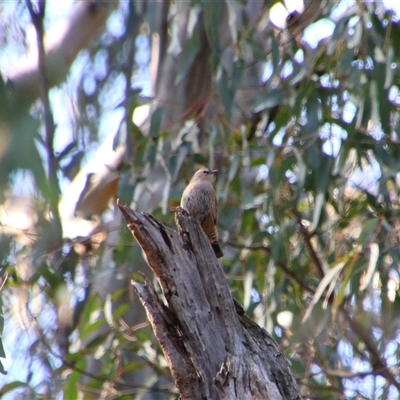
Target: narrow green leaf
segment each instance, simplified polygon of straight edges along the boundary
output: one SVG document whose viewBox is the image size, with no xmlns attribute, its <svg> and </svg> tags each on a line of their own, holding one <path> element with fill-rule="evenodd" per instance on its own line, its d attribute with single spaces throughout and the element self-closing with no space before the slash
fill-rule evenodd
<svg viewBox="0 0 400 400">
<path fill-rule="evenodd" d="M 129 310 L 130 308 L 131 307 L 127 304 L 121 304 L 113 313 L 114 319 L 117 318 L 124 316 Z"/>
<path fill-rule="evenodd" d="M 358 267 L 357 260 L 355 263 L 354 251 L 353 253 L 348 254 L 346 263 L 343 269 L 345 273 L 332 306 L 332 310 L 335 312 L 341 304 L 346 295 L 349 291 L 349 284 L 350 280 L 354 277 L 354 270 Z M 354 250 L 358 252 L 358 249 Z"/>
<path fill-rule="evenodd" d="M 236 45 L 238 38 L 237 40 L 238 35 L 237 20 L 240 15 L 243 8 L 243 6 L 240 2 L 234 1 L 227 1 L 226 4 L 228 12 L 228 21 L 229 29 L 232 39 L 233 44 Z"/>
<path fill-rule="evenodd" d="M 268 93 L 260 102 L 255 105 L 255 112 L 260 112 L 273 107 L 281 104 L 283 101 L 285 94 L 285 92 L 281 89 L 274 89 Z"/>
<path fill-rule="evenodd" d="M 271 38 L 272 52 L 273 74 L 274 75 L 280 74 L 279 73 L 279 72 L 281 61 L 280 46 L 278 42 L 274 37 Z"/>
<path fill-rule="evenodd" d="M 175 80 L 175 85 L 178 85 L 186 76 L 200 50 L 201 45 L 200 38 L 199 29 L 195 28 L 193 32 L 192 38 L 190 39 L 188 47 L 186 56 L 180 69 Z"/>
<path fill-rule="evenodd" d="M 252 265 L 248 265 L 248 268 L 245 274 L 244 281 L 244 296 L 243 301 L 244 309 L 247 309 L 251 303 L 251 299 L 252 289 L 254 278 L 254 273 L 253 269 L 255 268 L 255 265 L 253 265 L 255 261 L 252 257 L 249 263 Z"/>
<path fill-rule="evenodd" d="M 228 81 L 229 79 L 228 75 L 224 69 L 222 69 L 222 71 L 218 80 L 218 87 L 221 97 L 223 105 L 224 103 L 225 113 L 229 119 L 231 114 L 232 102 L 233 102 L 232 91 Z"/>
<path fill-rule="evenodd" d="M 64 389 L 64 399 L 76 399 L 80 398 L 78 390 L 79 386 L 79 382 L 82 377 L 81 371 L 85 370 L 86 364 L 85 359 L 81 358 L 75 365 L 78 370 L 73 370 L 71 374 L 68 376 Z"/>
<path fill-rule="evenodd" d="M 360 245 L 364 245 L 370 243 L 374 238 L 377 226 L 381 222 L 380 218 L 375 217 L 377 218 L 372 218 L 364 222 L 362 231 L 361 232 L 358 238 L 358 242 Z"/>
<path fill-rule="evenodd" d="M 158 152 L 159 136 L 155 137 L 150 137 L 149 139 L 148 146 L 148 150 L 146 155 L 146 159 L 145 161 L 149 162 L 151 168 L 153 168 L 155 165 L 156 160 Z"/>
<path fill-rule="evenodd" d="M 329 186 L 332 170 L 334 158 L 330 156 L 328 156 L 320 152 L 321 158 L 320 168 L 316 171 L 316 190 L 317 190 L 323 193 L 326 193 L 328 186 Z"/>
<path fill-rule="evenodd" d="M 313 218 L 312 225 L 310 228 L 310 232 L 314 232 L 318 226 L 319 224 L 322 208 L 324 207 L 325 203 L 325 193 L 318 191 L 316 197 L 315 195 L 314 204 Z"/>
<path fill-rule="evenodd" d="M 90 324 L 88 324 L 82 327 L 80 332 L 80 336 L 83 340 L 88 338 L 90 334 L 91 334 L 100 328 L 105 324 L 105 322 L 102 317 L 101 319 L 94 322 Z"/>
<path fill-rule="evenodd" d="M 0 373 L 4 375 L 8 374 L 7 373 L 7 372 L 4 367 L 1 361 L 0 362 Z M 1 391 L 0 393 L 1 395 Z"/>
<path fill-rule="evenodd" d="M 84 325 L 90 321 L 92 313 L 100 309 L 100 301 L 97 295 L 96 295 L 89 297 L 85 304 L 84 310 L 82 315 L 81 320 L 83 324 Z"/>
<path fill-rule="evenodd" d="M 221 15 L 224 6 L 224 2 L 220 1 L 211 1 L 204 0 L 202 1 L 204 12 L 204 21 L 207 38 L 210 45 L 212 49 L 216 56 L 219 56 L 221 52 L 220 42 L 220 31 L 219 33 Z"/>
<path fill-rule="evenodd" d="M 307 100 L 306 105 L 307 122 L 306 127 L 306 134 L 316 134 L 318 130 L 320 117 L 320 112 L 321 104 L 316 92 L 312 92 Z"/>
<path fill-rule="evenodd" d="M 169 169 L 171 176 L 172 181 L 176 180 L 183 163 L 192 150 L 192 143 L 184 141 L 179 147 L 176 154 L 173 155 L 169 160 Z"/>
<path fill-rule="evenodd" d="M 379 114 L 378 118 L 382 126 L 383 132 L 389 132 L 391 128 L 392 121 L 391 116 L 391 104 L 388 100 L 389 94 L 387 88 L 388 88 L 387 83 L 390 79 L 387 75 L 388 70 L 391 71 L 391 68 L 388 69 L 386 63 L 377 62 L 375 63 L 376 73 L 376 84 L 377 91 L 375 100 L 378 102 L 378 106 Z M 372 90 L 371 95 L 372 97 Z"/>
<path fill-rule="evenodd" d="M 326 288 L 332 281 L 340 273 L 344 266 L 346 262 L 340 262 L 339 264 L 329 270 L 319 284 L 313 298 L 311 303 L 308 308 L 302 320 L 302 323 L 306 322 L 310 316 L 313 309 L 320 299 Z"/>
<path fill-rule="evenodd" d="M 21 381 L 15 381 L 4 385 L 0 390 L 0 395 L 3 396 L 8 393 L 16 389 L 23 387 L 29 387 L 29 385 L 28 384 Z"/>
<path fill-rule="evenodd" d="M 160 129 L 163 116 L 163 109 L 159 106 L 152 114 L 150 123 L 149 136 L 153 138 L 156 138 L 160 136 Z"/>
<path fill-rule="evenodd" d="M 137 182 L 136 179 L 132 181 L 132 175 L 131 170 L 127 169 L 122 172 L 119 182 L 118 189 L 118 197 L 123 203 L 128 204 L 130 203 L 134 195 L 134 194 L 136 187 Z"/>
<path fill-rule="evenodd" d="M 106 297 L 104 305 L 104 313 L 105 319 L 109 325 L 109 326 L 113 326 L 113 321 L 114 321 L 113 317 L 112 308 L 111 294 L 109 292 L 106 296 Z"/>
<path fill-rule="evenodd" d="M 376 243 L 372 243 L 369 245 L 370 251 L 370 256 L 367 270 L 361 281 L 359 290 L 362 292 L 363 291 L 368 287 L 371 281 L 377 266 L 377 262 L 379 257 L 379 245 Z"/>
</svg>

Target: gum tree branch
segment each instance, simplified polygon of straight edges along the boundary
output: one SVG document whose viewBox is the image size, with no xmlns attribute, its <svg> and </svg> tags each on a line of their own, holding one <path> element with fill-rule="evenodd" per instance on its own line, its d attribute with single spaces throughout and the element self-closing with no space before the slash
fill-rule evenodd
<svg viewBox="0 0 400 400">
<path fill-rule="evenodd" d="M 346 307 L 346 303 L 342 302 L 339 307 L 339 309 L 353 334 L 354 334 L 364 343 L 366 351 L 370 354 L 368 359 L 371 365 L 372 370 L 371 374 L 378 374 L 385 378 L 391 384 L 399 390 L 400 390 L 400 384 L 388 367 L 385 360 L 380 355 L 378 351 L 377 346 L 368 331 L 357 320 L 355 315 L 351 315 Z M 312 244 L 310 235 L 302 223 L 300 215 L 296 213 L 296 217 L 298 222 L 305 246 L 309 255 L 312 260 L 317 271 L 322 279 L 325 275 L 323 269 L 322 264 Z M 334 298 L 331 295 L 328 300 L 331 305 Z"/>
<path fill-rule="evenodd" d="M 81 50 L 88 48 L 93 40 L 103 29 L 106 21 L 112 11 L 118 7 L 119 1 L 101 2 L 94 0 L 82 1 L 77 4 L 67 21 L 67 25 L 64 31 L 49 48 L 46 49 L 46 67 L 48 83 L 50 88 L 62 83 L 65 79 L 73 62 Z M 8 76 L 13 85 L 15 92 L 13 98 L 16 104 L 29 106 L 35 100 L 40 96 L 40 92 L 41 72 L 37 60 L 30 60 L 30 62 L 19 67 L 12 75 Z M 58 35 L 60 30 L 52 33 Z"/>
</svg>

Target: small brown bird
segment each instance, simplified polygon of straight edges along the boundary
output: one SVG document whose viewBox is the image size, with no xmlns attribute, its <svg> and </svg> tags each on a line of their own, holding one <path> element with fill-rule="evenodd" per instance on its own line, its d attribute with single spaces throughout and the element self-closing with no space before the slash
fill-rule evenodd
<svg viewBox="0 0 400 400">
<path fill-rule="evenodd" d="M 200 224 L 210 241 L 217 258 L 223 257 L 223 253 L 218 242 L 218 238 L 216 226 L 217 216 L 217 201 L 214 189 L 212 184 L 214 176 L 219 170 L 199 169 L 194 175 L 183 193 L 180 204 L 182 208 L 186 210 L 192 218 L 196 219 Z"/>
</svg>

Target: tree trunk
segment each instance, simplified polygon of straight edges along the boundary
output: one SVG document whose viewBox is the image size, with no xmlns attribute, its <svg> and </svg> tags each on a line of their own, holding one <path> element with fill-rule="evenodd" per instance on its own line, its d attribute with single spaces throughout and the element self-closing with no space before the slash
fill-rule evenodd
<svg viewBox="0 0 400 400">
<path fill-rule="evenodd" d="M 221 266 L 216 258 L 209 242 L 197 221 L 178 212 L 177 217 L 179 233 L 162 225 L 150 214 L 134 211 L 119 202 L 119 206 L 131 231 L 144 251 L 148 263 L 161 286 L 167 305 L 160 300 L 152 284 L 146 279 L 144 285 L 135 281 L 134 286 L 146 311 L 156 336 L 162 348 L 182 399 L 275 399 L 301 399 L 297 385 L 287 361 L 275 340 L 265 331 L 244 314 L 244 310 L 233 300 Z"/>
</svg>

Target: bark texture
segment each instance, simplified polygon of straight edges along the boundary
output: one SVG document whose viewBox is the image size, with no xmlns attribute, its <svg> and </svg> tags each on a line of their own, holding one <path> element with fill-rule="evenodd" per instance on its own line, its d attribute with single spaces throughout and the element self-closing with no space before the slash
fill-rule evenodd
<svg viewBox="0 0 400 400">
<path fill-rule="evenodd" d="M 152 284 L 147 279 L 144 284 L 135 282 L 134 287 L 139 296 L 168 362 L 176 384 L 182 399 L 264 399 L 301 399 L 297 385 L 287 361 L 275 340 L 266 332 L 245 315 L 243 309 L 233 300 L 222 269 L 207 238 L 198 222 L 179 212 L 176 217 L 179 233 L 162 225 L 149 214 L 137 212 L 118 202 L 119 206 L 132 233 L 143 250 L 149 265 L 159 282 L 166 300 L 166 304 L 159 298 Z"/>
</svg>

